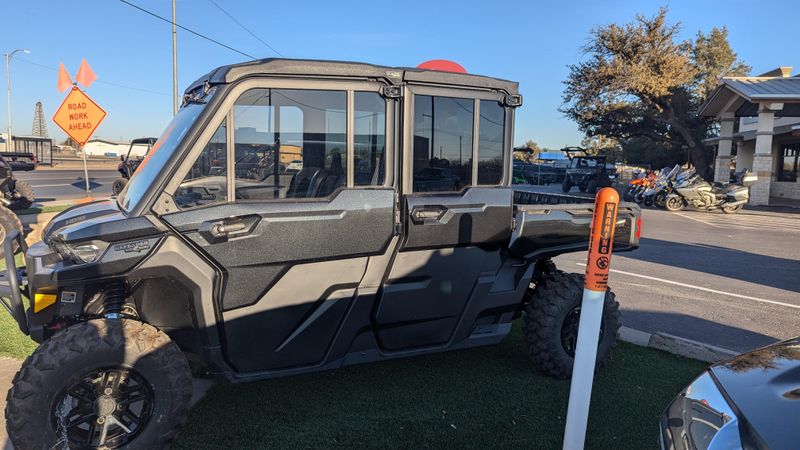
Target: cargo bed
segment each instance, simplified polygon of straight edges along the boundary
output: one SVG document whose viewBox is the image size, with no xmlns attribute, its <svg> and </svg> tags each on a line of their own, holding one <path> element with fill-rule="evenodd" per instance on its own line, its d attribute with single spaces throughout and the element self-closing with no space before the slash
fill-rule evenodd
<svg viewBox="0 0 800 450">
<path fill-rule="evenodd" d="M 514 228 L 509 244 L 509 251 L 516 256 L 527 259 L 536 259 L 553 256 L 564 253 L 587 250 L 589 242 L 589 235 L 594 206 L 591 198 L 571 195 L 538 193 L 523 191 L 514 191 Z M 641 209 L 634 203 L 620 203 L 618 213 L 613 251 L 618 252 L 629 251 L 638 248 L 641 225 Z"/>
</svg>

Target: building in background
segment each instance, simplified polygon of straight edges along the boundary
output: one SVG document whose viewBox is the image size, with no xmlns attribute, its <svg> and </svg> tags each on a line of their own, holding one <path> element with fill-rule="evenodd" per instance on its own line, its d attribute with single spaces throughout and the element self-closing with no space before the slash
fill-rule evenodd
<svg viewBox="0 0 800 450">
<path fill-rule="evenodd" d="M 792 67 L 782 67 L 755 77 L 725 77 L 712 93 L 706 103 L 700 107 L 700 115 L 719 118 L 720 124 L 719 136 L 705 140 L 706 144 L 714 148 L 716 153 L 715 164 L 715 181 L 728 182 L 732 168 L 736 171 L 749 170 L 757 174 L 759 181 L 751 187 L 750 203 L 754 205 L 787 204 L 794 206 L 800 205 L 800 186 L 798 182 L 800 150 L 800 76 L 791 76 Z"/>
<path fill-rule="evenodd" d="M 82 147 L 88 156 L 111 157 L 117 158 L 126 155 L 130 146 L 130 141 L 117 141 L 100 138 L 92 138 Z M 148 145 L 135 145 L 131 150 L 131 157 L 143 156 L 148 149 Z"/>
</svg>

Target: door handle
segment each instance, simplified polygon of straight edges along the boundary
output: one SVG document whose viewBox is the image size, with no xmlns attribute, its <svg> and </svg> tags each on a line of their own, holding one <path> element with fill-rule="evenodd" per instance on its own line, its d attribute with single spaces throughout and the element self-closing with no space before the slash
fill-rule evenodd
<svg viewBox="0 0 800 450">
<path fill-rule="evenodd" d="M 214 237 L 220 237 L 233 235 L 238 233 L 246 229 L 247 227 L 244 223 L 240 222 L 227 223 L 224 221 L 217 221 L 211 223 L 209 229 L 209 234 Z"/>
<path fill-rule="evenodd" d="M 234 217 L 218 220 L 214 220 L 201 223 L 198 229 L 199 234 L 205 238 L 210 243 L 224 242 L 231 238 L 239 237 L 247 235 L 253 232 L 261 218 L 257 215 L 247 215 L 249 216 Z"/>
<path fill-rule="evenodd" d="M 414 209 L 411 213 L 411 217 L 413 221 L 419 223 L 423 223 L 427 221 L 435 221 L 441 218 L 446 210 L 446 208 L 442 207 L 438 207 L 434 208 L 426 208 Z"/>
</svg>

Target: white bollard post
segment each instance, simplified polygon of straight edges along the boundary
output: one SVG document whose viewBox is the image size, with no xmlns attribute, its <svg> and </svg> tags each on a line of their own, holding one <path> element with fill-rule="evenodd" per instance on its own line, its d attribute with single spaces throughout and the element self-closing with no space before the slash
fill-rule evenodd
<svg viewBox="0 0 800 450">
<path fill-rule="evenodd" d="M 588 417 L 596 358 L 610 263 L 619 198 L 618 193 L 612 188 L 604 188 L 596 195 L 590 238 L 589 250 L 574 361 L 563 446 L 563 450 L 580 450 L 584 448 Z"/>
</svg>

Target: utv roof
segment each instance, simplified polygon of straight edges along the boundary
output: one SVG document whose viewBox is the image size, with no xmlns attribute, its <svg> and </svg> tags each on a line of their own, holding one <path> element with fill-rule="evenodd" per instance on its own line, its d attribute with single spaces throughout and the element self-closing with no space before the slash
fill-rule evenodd
<svg viewBox="0 0 800 450">
<path fill-rule="evenodd" d="M 231 83 L 246 77 L 264 75 L 278 75 L 343 78 L 379 79 L 394 85 L 404 82 L 482 88 L 499 90 L 512 95 L 518 95 L 518 83 L 501 79 L 477 75 L 429 70 L 414 68 L 381 66 L 364 63 L 336 61 L 269 58 L 218 67 L 194 82 L 186 91 L 186 94 L 206 82 L 213 84 Z"/>
</svg>

